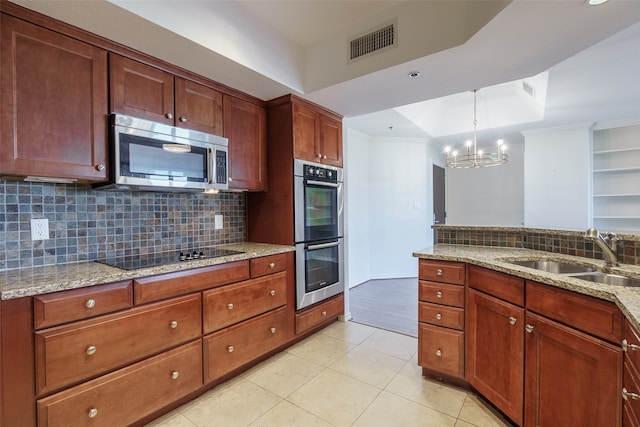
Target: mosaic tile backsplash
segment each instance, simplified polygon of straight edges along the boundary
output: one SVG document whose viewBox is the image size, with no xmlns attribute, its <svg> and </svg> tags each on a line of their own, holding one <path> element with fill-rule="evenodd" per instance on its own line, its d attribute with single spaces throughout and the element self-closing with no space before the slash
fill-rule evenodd
<svg viewBox="0 0 640 427">
<path fill-rule="evenodd" d="M 584 238 L 584 232 L 517 228 L 457 226 L 433 226 L 437 233 L 436 243 L 475 246 L 491 246 L 529 249 L 596 259 L 603 259 L 603 254 L 598 245 Z M 640 238 L 636 236 L 621 236 L 617 246 L 617 253 L 619 262 L 634 265 L 640 265 Z"/>
<path fill-rule="evenodd" d="M 198 193 L 169 193 L 96 191 L 87 186 L 40 183 L 29 183 L 0 180 L 0 270 L 102 259 L 137 252 L 142 254 L 164 251 L 192 250 L 197 247 L 243 242 L 246 237 L 245 213 L 246 209 L 244 193 L 221 193 L 214 195 L 206 195 Z M 50 239 L 31 241 L 30 219 L 48 218 Z M 214 230 L 214 215 L 224 216 L 223 229 Z"/>
</svg>

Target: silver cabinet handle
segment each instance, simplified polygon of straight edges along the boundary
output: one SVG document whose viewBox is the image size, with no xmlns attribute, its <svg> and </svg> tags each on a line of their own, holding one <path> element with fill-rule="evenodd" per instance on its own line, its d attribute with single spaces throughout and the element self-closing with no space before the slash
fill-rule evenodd
<svg viewBox="0 0 640 427">
<path fill-rule="evenodd" d="M 629 392 L 625 389 L 627 388 L 623 388 L 622 391 L 622 397 L 626 400 L 630 399 L 635 400 L 640 400 L 640 394 Z"/>
<path fill-rule="evenodd" d="M 269 264 L 269 268 L 271 269 L 275 268 L 275 262 L 274 264 L 273 262 Z"/>
<path fill-rule="evenodd" d="M 437 313 L 435 317 L 436 317 L 437 320 L 441 320 L 442 319 L 442 315 L 439 313 Z"/>
<path fill-rule="evenodd" d="M 326 311 L 322 311 L 322 313 L 321 313 L 323 317 L 326 317 L 327 316 L 327 312 Z"/>
<path fill-rule="evenodd" d="M 518 320 L 514 317 L 509 317 L 509 322 L 511 325 L 515 325 L 517 321 Z"/>
<path fill-rule="evenodd" d="M 443 274 L 443 270 L 439 268 L 436 270 L 436 274 L 439 276 L 442 276 Z"/>
<path fill-rule="evenodd" d="M 230 303 L 227 305 L 227 306 L 229 310 L 232 310 L 234 308 L 234 304 Z"/>
<path fill-rule="evenodd" d="M 322 158 L 322 154 L 318 154 L 317 156 L 320 160 Z"/>
<path fill-rule="evenodd" d="M 437 291 L 436 293 L 436 297 L 438 298 L 442 298 L 443 295 L 441 291 Z"/>
<path fill-rule="evenodd" d="M 181 121 L 179 122 L 185 123 L 187 122 L 187 118 L 183 116 L 181 116 L 179 120 Z"/>
<path fill-rule="evenodd" d="M 271 327 L 270 330 L 271 333 L 274 334 L 276 333 L 276 329 L 275 327 Z"/>
<path fill-rule="evenodd" d="M 276 295 L 276 291 L 275 290 L 271 290 L 270 293 L 271 296 L 275 296 Z"/>
<path fill-rule="evenodd" d="M 525 327 L 526 332 L 531 333 L 533 332 L 534 328 L 532 325 L 528 324 Z"/>
<path fill-rule="evenodd" d="M 106 167 L 104 164 L 99 164 L 95 166 L 95 169 L 98 171 L 104 171 Z"/>
<path fill-rule="evenodd" d="M 170 119 L 174 118 L 173 117 L 172 113 L 166 113 L 166 118 Z"/>
<path fill-rule="evenodd" d="M 171 374 L 171 378 L 175 380 L 178 379 L 179 375 L 179 372 L 177 371 L 173 371 Z"/>
<path fill-rule="evenodd" d="M 95 408 L 91 408 L 88 412 L 87 414 L 89 418 L 95 418 L 97 416 L 98 412 L 99 411 Z"/>
<path fill-rule="evenodd" d="M 170 327 L 173 329 L 177 328 L 178 324 L 178 322 L 174 320 L 175 321 L 170 322 Z"/>
<path fill-rule="evenodd" d="M 327 159 L 327 156 L 325 155 L 323 155 L 323 159 Z"/>
<path fill-rule="evenodd" d="M 435 354 L 436 354 L 437 357 L 441 357 L 442 356 L 442 352 L 441 349 L 437 349 Z"/>
<path fill-rule="evenodd" d="M 635 344 L 629 344 L 627 340 L 625 339 L 623 339 L 622 344 L 622 350 L 626 352 L 631 350 L 632 351 L 640 351 L 640 346 L 639 346 Z"/>
<path fill-rule="evenodd" d="M 90 345 L 86 350 L 87 355 L 94 355 L 97 350 L 96 346 Z"/>
<path fill-rule="evenodd" d="M 90 299 L 85 302 L 85 307 L 89 309 L 93 308 L 95 306 L 96 302 L 94 299 Z"/>
<path fill-rule="evenodd" d="M 227 349 L 228 352 L 231 353 L 234 351 L 234 346 L 230 345 L 232 346 L 228 346 Z"/>
</svg>

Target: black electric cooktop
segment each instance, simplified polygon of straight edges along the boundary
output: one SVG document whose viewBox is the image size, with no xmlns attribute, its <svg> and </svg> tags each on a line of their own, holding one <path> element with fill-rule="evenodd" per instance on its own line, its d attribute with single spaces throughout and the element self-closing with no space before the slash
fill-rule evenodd
<svg viewBox="0 0 640 427">
<path fill-rule="evenodd" d="M 173 264 L 208 258 L 213 258 L 243 253 L 242 251 L 219 248 L 202 248 L 204 249 L 181 252 L 163 252 L 148 254 L 127 255 L 97 260 L 99 262 L 111 266 L 127 270 L 131 270 Z"/>
</svg>

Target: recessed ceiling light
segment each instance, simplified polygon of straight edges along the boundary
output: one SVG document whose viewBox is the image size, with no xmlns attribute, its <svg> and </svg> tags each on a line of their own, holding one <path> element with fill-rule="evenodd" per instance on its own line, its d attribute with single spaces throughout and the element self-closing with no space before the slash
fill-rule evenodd
<svg viewBox="0 0 640 427">
<path fill-rule="evenodd" d="M 609 0 L 586 0 L 587 4 L 591 6 L 594 6 L 602 4 L 607 2 Z"/>
<path fill-rule="evenodd" d="M 412 78 L 416 78 L 420 76 L 420 71 L 413 71 L 408 74 L 408 77 Z"/>
</svg>

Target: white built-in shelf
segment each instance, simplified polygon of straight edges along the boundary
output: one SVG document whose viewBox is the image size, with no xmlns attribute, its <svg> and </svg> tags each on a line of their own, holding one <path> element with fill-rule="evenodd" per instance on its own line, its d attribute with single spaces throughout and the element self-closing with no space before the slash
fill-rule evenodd
<svg viewBox="0 0 640 427">
<path fill-rule="evenodd" d="M 636 197 L 640 197 L 640 193 L 628 193 L 624 194 L 594 194 L 593 197 L 596 198 L 615 197 L 629 197 L 631 198 Z"/>
<path fill-rule="evenodd" d="M 593 173 L 623 173 L 636 172 L 640 172 L 640 167 L 630 167 L 628 168 L 617 168 L 601 169 L 593 170 Z"/>
<path fill-rule="evenodd" d="M 596 155 L 603 155 L 617 153 L 633 152 L 640 151 L 640 147 L 636 148 L 628 148 L 614 149 L 606 150 L 594 151 L 593 154 Z"/>
<path fill-rule="evenodd" d="M 598 215 L 594 216 L 594 219 L 625 219 L 636 220 L 640 219 L 640 216 L 596 216 Z"/>
</svg>

